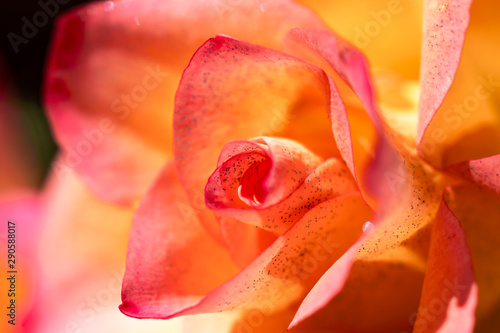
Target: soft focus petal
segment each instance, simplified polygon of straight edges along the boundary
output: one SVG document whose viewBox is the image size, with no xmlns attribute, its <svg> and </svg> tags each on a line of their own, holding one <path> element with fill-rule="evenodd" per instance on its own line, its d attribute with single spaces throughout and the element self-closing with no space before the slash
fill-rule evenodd
<svg viewBox="0 0 500 333">
<path fill-rule="evenodd" d="M 44 215 L 40 219 L 45 224 L 40 241 L 40 247 L 37 253 L 41 268 L 38 273 L 40 280 L 40 296 L 36 305 L 37 325 L 37 332 L 55 332 L 80 328 L 87 333 L 86 325 L 92 322 L 98 313 L 111 306 L 117 306 L 121 279 L 123 275 L 123 262 L 132 211 L 115 207 L 104 203 L 95 198 L 74 174 L 70 173 L 62 181 L 55 174 L 51 175 L 42 194 L 46 204 Z"/>
<path fill-rule="evenodd" d="M 278 236 L 274 232 L 263 229 L 250 224 L 244 223 L 236 219 L 222 215 L 217 217 L 225 247 L 238 268 L 244 268 L 256 258 L 276 240 Z"/>
<path fill-rule="evenodd" d="M 500 153 L 500 116 L 498 112 L 500 71 L 497 61 L 493 54 L 497 54 L 499 50 L 497 41 L 500 35 L 499 23 L 496 14 L 500 9 L 499 2 L 473 1 L 469 24 L 469 14 L 470 0 L 447 2 L 430 0 L 426 2 L 424 32 L 424 41 L 422 53 L 420 115 L 418 133 L 419 155 L 436 167 L 441 168 L 464 161 L 484 158 Z"/>
<path fill-rule="evenodd" d="M 427 332 L 472 332 L 474 327 L 478 288 L 474 281 L 470 252 L 467 246 L 464 232 L 458 220 L 443 201 L 433 226 L 429 256 L 420 304 L 414 327 L 414 333 Z"/>
<path fill-rule="evenodd" d="M 287 0 L 273 1 L 260 1 L 260 6 L 251 0 L 228 4 L 216 0 L 164 1 L 149 1 L 130 0 L 113 2 L 96 2 L 65 14 L 58 22 L 54 42 L 49 59 L 45 87 L 45 102 L 56 137 L 66 153 L 59 162 L 66 167 L 76 168 L 90 188 L 102 198 L 121 203 L 130 203 L 145 191 L 171 152 L 172 136 L 172 115 L 174 95 L 183 69 L 198 46 L 211 37 L 223 33 L 251 42 L 280 49 L 283 37 L 290 28 L 301 26 L 321 28 L 323 24 L 308 10 Z M 118 189 L 110 192 L 109 187 Z"/>
<path fill-rule="evenodd" d="M 39 280 L 38 276 L 39 266 L 36 255 L 39 242 L 39 237 L 42 226 L 40 217 L 43 207 L 41 200 L 32 191 L 13 191 L 8 195 L 3 195 L 0 199 L 0 219 L 2 224 L 0 234 L 0 245 L 5 254 L 0 267 L 5 275 L 0 281 L 0 286 L 4 292 L 2 296 L 4 311 L 3 319 L 0 326 L 2 332 L 23 332 L 32 328 L 30 320 L 32 308 L 38 296 Z M 14 307 L 15 318 L 7 316 L 12 312 L 6 307 L 11 305 L 11 300 L 15 300 Z M 8 253 L 14 254 L 14 258 L 7 258 Z M 7 323 L 14 318 L 14 325 Z M 9 280 L 11 274 L 15 276 L 14 280 Z M 14 252 L 6 251 L 14 248 Z M 12 245 L 16 247 L 7 247 Z"/>
<path fill-rule="evenodd" d="M 30 242 L 26 232 L 20 250 L 28 248 L 32 256 L 35 255 L 40 267 L 34 273 L 38 280 L 37 296 L 28 323 L 23 332 L 49 333 L 58 332 L 124 332 L 131 333 L 146 330 L 150 332 L 181 332 L 181 323 L 177 321 L 140 323 L 124 316 L 119 311 L 121 282 L 123 277 L 126 247 L 132 211 L 107 204 L 97 200 L 74 174 L 69 174 L 62 182 L 56 174 L 51 174 L 47 184 L 41 195 L 45 208 L 36 220 L 44 226 L 40 242 Z M 36 231 L 34 224 L 30 230 Z"/>
</svg>

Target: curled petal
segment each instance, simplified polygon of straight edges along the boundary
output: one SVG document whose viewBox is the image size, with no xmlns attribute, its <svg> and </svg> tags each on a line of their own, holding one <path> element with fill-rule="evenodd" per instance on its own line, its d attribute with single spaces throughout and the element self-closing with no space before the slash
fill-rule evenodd
<svg viewBox="0 0 500 333">
<path fill-rule="evenodd" d="M 323 202 L 341 195 L 349 193 L 358 193 L 357 188 L 344 164 L 336 159 L 329 159 L 320 165 L 310 173 L 295 191 L 278 203 L 269 207 L 259 207 L 258 209 L 240 208 L 224 208 L 214 209 L 217 213 L 237 219 L 245 223 L 253 225 L 278 233 L 282 233 L 299 220 L 311 209 L 317 205 Z"/>
<path fill-rule="evenodd" d="M 410 314 L 417 310 L 424 273 L 403 262 L 393 262 L 385 260 L 368 261 L 362 260 L 354 260 L 348 255 L 356 251 L 356 247 L 336 263 L 312 290 L 300 307 L 291 325 L 295 330 L 310 326 L 310 331 L 319 330 L 334 332 L 350 331 L 355 332 L 400 332 L 411 329 L 409 322 Z"/>
<path fill-rule="evenodd" d="M 288 328 L 294 327 L 301 322 L 326 306 L 330 300 L 342 290 L 351 270 L 353 262 L 353 257 L 360 244 L 355 244 L 340 258 L 335 262 L 318 281 L 304 299 L 296 313 Z"/>
<path fill-rule="evenodd" d="M 231 140 L 246 140 L 259 136 L 262 131 L 271 131 L 274 135 L 288 138 L 305 144 L 305 148 L 312 149 L 307 143 L 320 140 L 322 146 L 335 147 L 325 108 L 329 105 L 329 85 L 324 72 L 293 57 L 271 50 L 223 36 L 219 36 L 204 43 L 193 57 L 180 82 L 175 103 L 174 126 L 174 150 L 176 167 L 179 172 L 179 178 L 185 189 L 203 195 L 208 179 L 215 169 L 224 145 Z M 296 122 L 306 116 L 316 116 L 316 122 L 322 123 L 321 130 L 314 126 L 315 135 L 305 141 L 301 140 L 308 137 L 307 126 Z M 214 236 L 219 234 L 218 227 L 203 217 L 202 221 Z M 201 208 L 198 213 L 213 215 L 209 210 Z M 256 172 L 265 172 L 265 162 Z M 282 127 L 273 127 L 277 120 L 282 122 Z M 327 157 L 335 156 L 334 153 L 327 153 Z M 326 146 L 324 142 L 333 142 Z M 253 200 L 253 195 L 248 198 Z"/>
<path fill-rule="evenodd" d="M 238 141 L 229 143 L 224 147 L 216 170 L 209 179 L 205 191 L 208 208 L 230 206 L 238 196 L 240 201 L 253 208 L 266 208 L 275 204 L 291 194 L 320 163 L 321 159 L 316 156 L 299 144 L 290 140 L 270 138 L 257 138 L 247 142 Z M 232 194 L 231 199 L 227 198 L 228 191 Z"/>
<path fill-rule="evenodd" d="M 344 165 L 337 160 L 332 159 L 320 164 L 321 160 L 302 146 L 290 140 L 266 138 L 259 138 L 248 141 L 238 141 L 227 144 L 221 154 L 218 167 L 209 179 L 205 191 L 207 206 L 214 211 L 225 216 L 234 218 L 243 222 L 281 233 L 297 221 L 309 210 L 318 204 L 341 194 L 358 191 Z"/>
</svg>

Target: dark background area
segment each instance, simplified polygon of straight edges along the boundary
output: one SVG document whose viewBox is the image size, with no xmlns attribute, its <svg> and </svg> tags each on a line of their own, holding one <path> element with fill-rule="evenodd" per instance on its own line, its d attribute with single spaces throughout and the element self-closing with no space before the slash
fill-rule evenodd
<svg viewBox="0 0 500 333">
<path fill-rule="evenodd" d="M 0 62 L 3 68 L 1 81 L 8 86 L 15 97 L 15 101 L 21 114 L 22 121 L 29 143 L 33 148 L 36 159 L 39 163 L 41 184 L 57 148 L 52 138 L 44 113 L 42 104 L 41 93 L 45 64 L 55 21 L 59 15 L 75 7 L 91 1 L 79 0 L 58 0 L 66 4 L 61 4 L 56 0 L 2 0 L 0 6 Z M 36 34 L 32 32 L 33 37 L 25 38 L 26 34 L 23 35 L 23 28 L 27 21 L 33 23 L 37 19 L 38 25 Z M 15 34 L 27 42 L 18 44 L 18 53 L 9 38 L 9 33 L 12 39 Z M 43 18 L 47 18 L 46 23 Z"/>
</svg>

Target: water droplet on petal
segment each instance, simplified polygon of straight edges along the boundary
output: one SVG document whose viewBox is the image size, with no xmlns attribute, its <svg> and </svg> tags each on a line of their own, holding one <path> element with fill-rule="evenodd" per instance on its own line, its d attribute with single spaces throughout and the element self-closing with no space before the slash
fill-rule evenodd
<svg viewBox="0 0 500 333">
<path fill-rule="evenodd" d="M 114 8 L 114 2 L 112 1 L 106 1 L 103 6 L 104 10 L 104 11 L 109 12 L 111 12 Z"/>
<path fill-rule="evenodd" d="M 372 222 L 368 221 L 364 223 L 362 227 L 362 230 L 364 233 L 368 233 L 373 231 L 375 227 L 374 226 Z"/>
</svg>

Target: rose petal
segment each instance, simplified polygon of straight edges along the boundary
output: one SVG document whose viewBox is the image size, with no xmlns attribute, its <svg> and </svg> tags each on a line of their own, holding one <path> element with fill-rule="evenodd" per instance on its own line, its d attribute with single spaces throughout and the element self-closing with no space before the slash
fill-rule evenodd
<svg viewBox="0 0 500 333">
<path fill-rule="evenodd" d="M 327 305 L 317 311 L 321 307 L 312 303 L 314 299 L 310 298 L 308 303 L 301 305 L 301 311 L 293 321 L 294 328 L 310 327 L 310 332 L 314 329 L 332 332 L 350 331 L 355 332 L 401 332 L 410 328 L 409 321 L 410 314 L 417 310 L 423 278 L 423 271 L 418 270 L 409 263 L 384 260 L 367 261 L 363 260 L 355 260 L 354 263 L 343 262 L 329 273 L 330 282 L 322 281 L 317 294 L 308 297 L 315 297 L 320 303 L 319 305 Z M 333 299 L 325 299 L 324 295 L 319 294 L 321 290 L 331 297 L 332 293 L 338 292 Z M 299 323 L 303 316 L 315 312 L 312 316 Z M 344 281 L 344 275 L 342 269 L 348 273 L 348 278 Z M 329 284 L 332 288 L 331 290 L 325 289 Z M 334 272 L 338 272 L 336 278 Z"/>
<path fill-rule="evenodd" d="M 293 141 L 279 138 L 270 138 L 264 137 L 245 141 L 234 141 L 226 144 L 221 154 L 222 162 L 219 158 L 219 165 L 208 181 L 205 190 L 205 195 L 207 206 L 212 209 L 231 207 L 239 204 L 233 201 L 243 202 L 247 208 L 266 208 L 276 204 L 291 194 L 320 163 L 321 159 L 313 154 L 303 146 Z"/>
<path fill-rule="evenodd" d="M 468 180 L 485 187 L 492 189 L 500 194 L 500 155 L 490 157 L 461 163 L 447 168 L 446 170 L 452 173 L 454 173 Z"/>
<path fill-rule="evenodd" d="M 240 309 L 249 309 L 262 306 L 262 299 L 266 299 L 274 311 L 284 308 L 297 299 L 322 273 L 334 261 L 349 247 L 360 232 L 361 225 L 372 213 L 358 196 L 343 196 L 318 206 L 309 213 L 276 241 L 245 269 L 228 281 L 208 294 L 198 304 L 199 298 L 184 299 L 184 304 L 191 303 L 192 307 L 176 313 L 165 304 L 175 302 L 175 296 L 169 294 L 165 284 L 152 283 L 151 288 L 156 288 L 146 298 L 142 280 L 148 279 L 142 276 L 146 270 L 136 273 L 128 267 L 129 278 L 125 278 L 122 311 L 136 317 L 148 317 L 167 318 L 172 316 Z M 164 265 L 155 265 L 154 275 L 162 281 L 173 273 Z M 215 270 L 207 266 L 203 276 Z M 198 279 L 200 273 L 192 275 L 189 272 L 189 278 Z M 198 264 L 203 265 L 208 261 L 206 256 Z M 188 281 L 188 276 L 183 276 L 182 283 Z M 144 262 L 144 250 L 140 260 Z M 138 302 L 139 298 L 146 303 Z M 129 262 L 133 257 L 129 254 Z M 170 246 L 169 254 L 173 252 Z M 195 286 L 190 286 L 191 291 Z M 196 238 L 191 240 L 197 242 Z"/>
<path fill-rule="evenodd" d="M 374 227 L 366 229 L 365 233 L 351 249 L 328 270 L 321 278 L 304 300 L 290 325 L 298 328 L 319 322 L 333 330 L 340 330 L 346 327 L 374 331 L 378 329 L 385 331 L 405 329 L 408 324 L 407 318 L 418 307 L 419 292 L 423 279 L 429 236 L 428 227 L 423 227 L 399 244 L 394 244 L 392 248 L 384 248 L 388 241 L 380 236 L 388 233 L 384 226 L 388 221 L 382 221 Z M 367 320 L 358 322 L 359 315 Z M 348 311 L 351 307 L 356 307 L 356 312 Z M 362 294 L 359 293 L 360 287 L 364 290 Z M 403 287 L 401 279 L 405 281 Z M 386 296 L 380 298 L 381 293 Z M 369 286 L 378 286 L 373 288 Z"/>
<path fill-rule="evenodd" d="M 285 231 L 304 216 L 310 209 L 323 202 L 341 195 L 349 193 L 358 193 L 357 188 L 344 164 L 336 159 L 329 159 L 313 170 L 295 191 L 278 203 L 269 207 L 259 207 L 256 209 L 233 207 L 211 209 L 221 214 L 237 219 L 242 222 L 256 226 L 279 234 Z"/>
<path fill-rule="evenodd" d="M 36 252 L 40 267 L 36 274 L 40 279 L 40 287 L 38 291 L 34 324 L 36 332 L 62 332 L 68 329 L 74 330 L 81 329 L 91 320 L 100 316 L 106 305 L 118 304 L 121 283 L 132 210 L 109 205 L 95 198 L 75 173 L 69 172 L 62 180 L 55 172 L 50 175 L 42 194 L 46 204 L 44 213 L 40 220 L 44 225 L 39 247 Z"/>
<path fill-rule="evenodd" d="M 469 10 L 472 0 L 464 0 L 447 3 L 436 0 L 426 0 L 424 8 L 424 27 L 422 49 L 420 110 L 418 127 L 417 140 L 420 144 L 424 132 L 441 104 L 453 81 L 460 59 L 466 31 L 469 23 Z"/>
<path fill-rule="evenodd" d="M 197 47 L 209 38 L 222 33 L 273 48 L 280 48 L 283 37 L 290 28 L 299 26 L 320 28 L 325 26 L 309 10 L 288 0 L 260 1 L 260 6 L 249 0 L 229 4 L 218 0 L 202 1 L 149 1 L 132 0 L 109 3 L 96 2 L 69 12 L 59 19 L 49 59 L 45 87 L 45 102 L 54 132 L 66 155 L 61 162 L 67 167 L 74 168 L 83 175 L 88 186 L 101 197 L 118 203 L 130 203 L 144 193 L 171 152 L 172 107 L 176 88 L 184 68 Z M 109 193 L 107 189 L 119 187 L 120 191 Z M 131 164 L 135 159 L 145 162 Z M 122 187 L 125 178 L 128 187 Z M 131 145 L 131 149 L 122 149 Z"/>
<path fill-rule="evenodd" d="M 470 253 L 467 247 L 464 231 L 460 223 L 443 201 L 437 216 L 432 231 L 428 262 L 419 309 L 414 326 L 414 332 L 472 332 L 474 327 L 478 288 L 474 280 Z"/>
<path fill-rule="evenodd" d="M 359 235 L 362 223 L 373 214 L 358 195 L 345 195 L 323 203 L 307 213 L 304 217 L 267 249 L 254 261 L 236 276 L 220 287 L 210 293 L 196 306 L 182 313 L 187 314 L 238 309 L 260 308 L 264 306 L 272 306 L 273 312 L 283 308 L 295 301 L 306 290 L 312 286 L 322 273 L 348 249 Z M 261 303 L 263 299 L 267 300 L 265 304 Z"/>
<path fill-rule="evenodd" d="M 175 159 L 181 182 L 191 198 L 196 195 L 203 195 L 207 180 L 216 168 L 219 155 L 224 145 L 231 140 L 245 140 L 258 136 L 263 129 L 270 128 L 276 118 L 287 119 L 287 114 L 314 114 L 318 123 L 324 118 L 324 130 L 321 136 L 322 143 L 331 142 L 330 146 L 335 147 L 325 109 L 328 102 L 325 98 L 329 93 L 326 77 L 320 69 L 310 66 L 299 60 L 281 53 L 222 36 L 219 36 L 205 43 L 196 53 L 184 73 L 177 92 L 174 117 Z M 217 226 L 207 220 L 214 215 L 201 206 L 197 213 L 209 216 L 201 220 L 211 233 L 220 238 Z M 302 140 L 304 131 L 299 131 L 297 137 L 293 131 L 287 132 L 286 125 L 283 130 L 275 132 L 275 136 L 287 137 L 304 144 Z M 313 106 L 307 102 L 311 98 L 314 102 Z M 299 124 L 304 128 L 308 125 Z M 324 104 L 320 106 L 321 99 Z"/>
<path fill-rule="evenodd" d="M 204 295 L 225 281 L 237 272 L 224 248 L 215 242 L 200 224 L 179 182 L 172 161 L 165 168 L 153 187 L 144 198 L 135 215 L 129 241 L 126 270 L 122 290 L 122 304 L 119 309 L 129 316 L 143 318 L 165 318 L 186 308 L 197 304 Z"/>
<path fill-rule="evenodd" d="M 131 318 L 126 317 L 118 311 L 128 235 L 132 216 L 132 210 L 107 204 L 96 199 L 74 173 L 69 173 L 62 182 L 56 174 L 51 174 L 41 196 L 45 205 L 43 213 L 36 218 L 33 225 L 26 224 L 30 232 L 35 231 L 38 223 L 44 228 L 39 242 L 35 242 L 28 238 L 28 231 L 20 230 L 20 244 L 19 251 L 27 250 L 39 266 L 31 273 L 22 266 L 22 273 L 28 272 L 37 278 L 37 289 L 29 294 L 37 296 L 29 319 L 26 324 L 16 326 L 27 332 L 47 333 L 76 331 L 87 332 L 113 331 L 126 332 L 140 332 L 140 325 Z M 166 322 L 142 323 L 143 328 L 150 332 L 181 332 L 172 330 L 179 327 L 179 322 Z M 26 299 L 18 304 L 23 307 L 31 304 Z M 27 312 L 20 308 L 18 315 L 23 316 Z M 29 261 L 23 258 L 25 264 Z"/>
<path fill-rule="evenodd" d="M 498 115 L 498 80 L 500 73 L 495 59 L 488 55 L 497 53 L 499 49 L 496 41 L 498 37 L 498 21 L 495 14 L 500 8 L 499 3 L 475 1 L 472 5 L 470 0 L 447 2 L 429 0 L 426 4 L 424 16 L 424 36 L 420 103 L 419 108 L 418 146 L 420 156 L 437 168 L 443 168 L 456 163 L 483 158 L 500 153 L 500 119 Z M 474 15 L 469 15 L 469 11 L 478 13 Z"/>
<path fill-rule="evenodd" d="M 352 124 L 355 122 L 353 113 L 346 110 L 344 106 L 337 102 L 332 103 L 331 117 L 335 138 L 343 157 L 357 181 L 366 200 L 373 206 L 375 201 L 379 201 L 384 198 L 385 204 L 393 205 L 394 192 L 388 186 L 387 182 L 380 181 L 382 172 L 397 171 L 401 164 L 396 152 L 385 135 L 384 126 L 376 108 L 368 63 L 364 55 L 358 50 L 331 32 L 312 29 L 294 29 L 286 36 L 285 45 L 287 51 L 310 60 L 317 65 L 326 61 L 354 92 L 371 120 L 372 124 L 366 122 L 363 131 L 371 134 L 371 140 L 365 140 L 361 139 L 360 133 L 352 133 L 357 128 Z M 332 101 L 338 100 L 336 89 L 332 89 Z M 347 137 L 346 128 L 350 129 L 352 134 Z M 332 79 L 330 77 L 330 85 L 335 86 Z M 342 89 L 346 95 L 349 90 Z M 330 75 L 331 71 L 326 70 Z M 334 78 L 336 74 L 331 74 Z M 340 126 L 340 130 L 335 126 Z M 365 148 L 370 153 L 366 153 Z"/>
<path fill-rule="evenodd" d="M 288 329 L 291 329 L 307 318 L 326 306 L 330 300 L 342 290 L 351 270 L 353 262 L 353 257 L 359 246 L 359 244 L 355 244 L 340 258 L 328 270 L 318 281 L 302 302 L 297 312 L 289 325 Z"/>
<path fill-rule="evenodd" d="M 223 240 L 227 250 L 237 267 L 242 269 L 248 265 L 273 243 L 277 238 L 279 236 L 272 232 L 237 220 L 233 218 L 221 215 L 222 216 L 217 216 Z"/>
<path fill-rule="evenodd" d="M 495 231 L 500 220 L 500 201 L 497 195 L 476 187 L 469 183 L 468 185 L 458 186 L 448 189 L 445 196 L 446 202 L 450 209 L 460 222 L 465 233 L 465 236 L 472 260 L 473 270 L 475 280 L 479 289 L 477 309 L 475 314 L 478 322 L 488 316 L 495 315 L 495 311 L 500 301 L 500 267 L 496 264 L 500 259 L 500 252 L 497 247 L 500 241 L 499 233 Z"/>
<path fill-rule="evenodd" d="M 374 265 L 381 260 L 395 266 L 400 265 L 408 266 L 412 270 L 423 273 L 426 259 L 425 246 L 427 240 L 426 231 L 434 219 L 442 199 L 440 195 L 444 185 L 432 169 L 419 161 L 414 150 L 410 150 L 403 137 L 397 137 L 394 142 L 399 142 L 399 148 L 406 167 L 396 174 L 385 174 L 387 182 L 402 182 L 410 186 L 411 191 L 408 197 L 399 192 L 399 205 L 396 209 L 373 220 L 374 229 L 364 239 L 360 240 L 361 244 L 354 257 L 355 262 L 362 262 L 361 267 L 368 265 Z M 349 269 L 350 265 L 339 265 L 334 265 L 328 275 L 318 286 L 317 292 L 312 294 L 309 299 L 302 307 L 293 322 L 293 326 L 315 312 L 330 300 L 334 309 L 341 306 L 343 298 L 338 293 L 348 275 L 350 280 Z M 335 325 L 358 325 L 343 314 L 332 319 Z M 387 316 L 373 320 L 373 325 L 385 325 Z M 408 303 L 400 313 L 410 315 L 412 311 L 411 303 Z M 422 276 L 416 274 L 411 278 L 412 283 L 417 283 Z M 349 283 L 360 284 L 359 276 L 355 275 Z M 352 290 L 342 291 L 351 297 L 355 297 Z M 326 291 L 322 286 L 333 285 L 337 286 Z M 408 320 L 398 323 L 394 321 L 393 325 L 406 325 Z M 368 307 L 370 303 L 369 297 L 364 304 Z M 365 274 L 371 274 L 367 269 Z M 418 296 L 414 301 L 418 301 Z M 416 307 L 419 303 L 414 303 Z"/>
<path fill-rule="evenodd" d="M 57 282 L 77 276 L 93 268 L 104 267 L 117 270 L 121 268 L 126 250 L 126 241 L 133 212 L 132 208 L 117 207 L 103 202 L 94 196 L 85 186 L 80 178 L 74 173 L 68 173 L 62 180 L 56 173 L 50 173 L 42 194 L 46 202 L 45 214 L 42 219 L 46 225 L 41 236 L 40 259 L 43 264 L 43 269 L 47 271 L 47 276 L 53 279 L 53 287 L 58 286 Z M 61 251 L 62 247 L 66 251 Z M 89 242 L 90 237 L 93 241 Z"/>
</svg>

